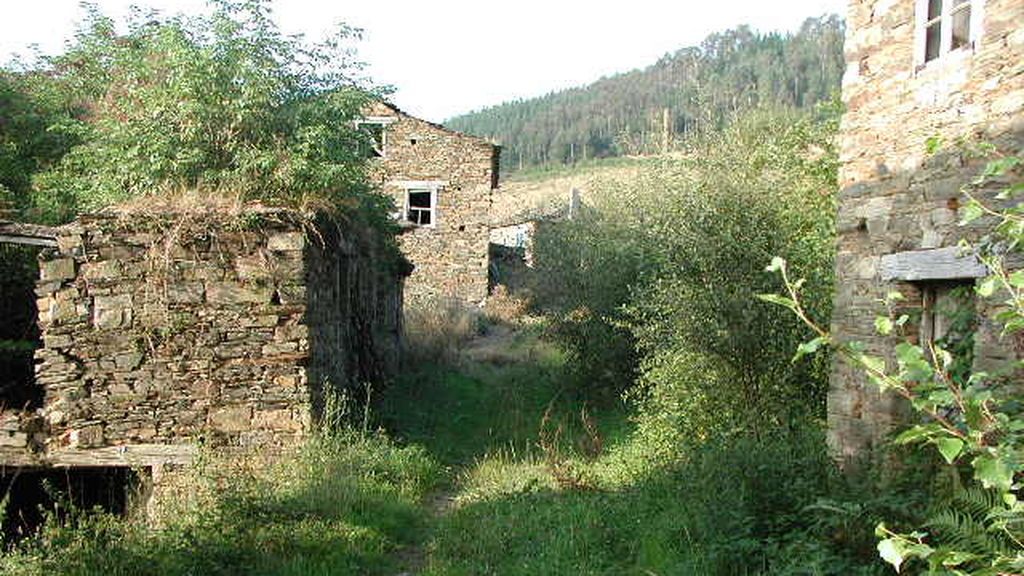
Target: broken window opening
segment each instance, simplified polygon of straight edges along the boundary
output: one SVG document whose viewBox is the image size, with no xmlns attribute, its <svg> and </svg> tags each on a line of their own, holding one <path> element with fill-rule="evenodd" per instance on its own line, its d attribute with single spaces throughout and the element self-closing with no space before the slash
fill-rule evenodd
<svg viewBox="0 0 1024 576">
<path fill-rule="evenodd" d="M 944 350 L 952 356 L 952 361 L 947 368 L 947 376 L 960 386 L 965 386 L 970 377 L 974 360 L 974 344 L 977 321 L 973 281 L 929 282 L 921 285 L 922 303 L 922 311 L 919 329 L 920 342 L 924 347 Z"/>
<path fill-rule="evenodd" d="M 2 532 L 4 542 L 10 543 L 35 534 L 43 524 L 47 514 L 55 513 L 59 519 L 74 511 L 86 511 L 98 508 L 108 513 L 120 516 L 127 516 L 143 511 L 147 500 L 151 474 L 150 468 L 135 469 L 122 467 L 87 467 L 38 469 L 12 468 L 0 469 L 0 488 L 8 497 Z"/>
<path fill-rule="evenodd" d="M 435 212 L 436 210 L 436 189 L 407 189 L 406 198 L 406 217 L 407 221 L 418 226 L 426 226 L 431 227 L 436 224 Z"/>
<path fill-rule="evenodd" d="M 380 117 L 368 117 L 356 121 L 356 127 L 366 136 L 367 146 L 363 155 L 368 158 L 381 157 L 386 157 L 387 133 L 386 127 L 397 120 L 392 117 L 382 116 Z"/>
</svg>

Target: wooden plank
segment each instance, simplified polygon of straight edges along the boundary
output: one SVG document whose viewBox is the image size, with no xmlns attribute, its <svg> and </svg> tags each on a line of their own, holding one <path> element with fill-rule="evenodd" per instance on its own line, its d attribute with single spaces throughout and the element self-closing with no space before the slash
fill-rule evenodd
<svg viewBox="0 0 1024 576">
<path fill-rule="evenodd" d="M 988 275 L 988 268 L 972 253 L 962 254 L 960 247 L 948 247 L 936 249 L 903 252 L 882 256 L 879 271 L 882 281 L 933 281 L 978 278 Z"/>
<path fill-rule="evenodd" d="M 0 234 L 0 243 L 38 246 L 47 247 L 57 247 L 58 245 L 56 239 L 32 237 L 8 235 L 6 234 Z"/>
<path fill-rule="evenodd" d="M 73 449 L 69 448 L 54 450 L 47 453 L 45 460 L 47 464 L 56 467 L 80 467 L 127 466 L 151 466 L 161 464 L 170 464 L 189 465 L 196 457 L 196 447 L 188 444 L 167 445 L 159 444 L 137 444 L 89 449 Z"/>
<path fill-rule="evenodd" d="M 0 242 L 6 243 L 52 247 L 56 247 L 57 243 L 56 239 L 58 235 L 57 229 L 51 227 L 0 220 Z"/>
</svg>

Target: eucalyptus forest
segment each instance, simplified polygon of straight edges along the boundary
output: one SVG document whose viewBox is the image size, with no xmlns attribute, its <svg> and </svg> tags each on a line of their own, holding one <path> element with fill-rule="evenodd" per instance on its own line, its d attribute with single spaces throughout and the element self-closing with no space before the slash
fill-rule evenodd
<svg viewBox="0 0 1024 576">
<path fill-rule="evenodd" d="M 824 15 L 787 34 L 738 28 L 712 35 L 651 65 L 580 87 L 453 117 L 445 126 L 501 142 L 503 181 L 493 200 L 523 177 L 545 178 L 545 170 L 570 169 L 588 181 L 580 213 L 536 232 L 532 267 L 515 290 L 499 284 L 479 307 L 449 300 L 405 301 L 403 362 L 396 377 L 329 396 L 309 438 L 295 450 L 224 454 L 196 439 L 199 459 L 182 474 L 173 499 L 123 514 L 83 506 L 56 481 L 37 524 L 27 531 L 12 511 L 9 473 L 0 474 L 0 574 L 29 575 L 691 575 L 879 575 L 896 573 L 995 576 L 1024 573 L 1024 505 L 1019 502 L 1024 426 L 1018 394 L 993 377 L 954 370 L 962 352 L 908 338 L 890 350 L 868 350 L 829 332 L 835 285 L 844 22 Z M 388 93 L 367 78 L 358 56 L 359 30 L 344 26 L 322 44 L 281 33 L 265 0 L 212 0 L 210 15 L 170 17 L 142 10 L 119 24 L 93 6 L 63 53 L 0 67 L 0 219 L 55 226 L 115 205 L 171 205 L 216 197 L 332 214 L 340 222 L 362 222 L 388 247 L 398 246 L 394 201 L 378 192 L 366 150 L 375 143 L 357 125 L 366 104 Z M 990 222 L 992 231 L 974 247 L 991 272 L 976 286 L 977 297 L 992 302 L 1009 337 L 1024 331 L 1024 275 L 1015 268 L 1024 235 L 1021 156 L 980 143 L 933 140 L 928 153 L 962 154 L 979 169 L 957 206 L 965 225 Z M 826 443 L 829 376 L 837 362 L 848 362 L 879 388 L 905 399 L 907 418 L 889 441 L 853 464 L 839 462 Z M 32 293 L 40 271 L 33 251 L 0 243 L 0 371 L 39 346 L 9 300 Z M 863 323 L 896 336 L 914 320 L 898 313 L 895 294 Z M 981 186 L 998 187 L 1001 204 L 991 205 L 971 192 Z"/>
</svg>

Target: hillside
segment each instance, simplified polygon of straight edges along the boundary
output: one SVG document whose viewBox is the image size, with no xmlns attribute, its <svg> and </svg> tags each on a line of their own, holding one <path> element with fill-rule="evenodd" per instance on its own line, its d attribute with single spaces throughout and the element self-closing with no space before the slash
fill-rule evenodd
<svg viewBox="0 0 1024 576">
<path fill-rule="evenodd" d="M 560 91 L 536 98 L 511 102 L 452 118 L 444 124 L 453 129 L 495 139 L 503 145 L 503 170 L 512 171 L 535 165 L 574 163 L 586 159 L 648 153 L 664 148 L 666 131 L 673 141 L 693 131 L 721 125 L 721 121 L 738 110 L 761 104 L 780 104 L 805 108 L 830 97 L 839 88 L 843 69 L 844 22 L 832 15 L 809 19 L 793 34 L 758 33 L 745 26 L 709 36 L 698 46 L 685 48 L 666 56 L 652 66 L 601 79 L 587 86 Z"/>
</svg>

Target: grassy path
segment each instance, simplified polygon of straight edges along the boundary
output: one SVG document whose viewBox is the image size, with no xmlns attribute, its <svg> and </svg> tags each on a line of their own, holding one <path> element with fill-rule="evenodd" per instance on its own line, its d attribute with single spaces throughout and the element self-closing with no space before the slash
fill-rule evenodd
<svg viewBox="0 0 1024 576">
<path fill-rule="evenodd" d="M 423 511 L 431 528 L 428 539 L 398 551 L 400 575 L 485 574 L 496 573 L 487 564 L 468 570 L 452 565 L 452 555 L 462 546 L 482 537 L 483 532 L 500 533 L 502 529 L 477 516 L 482 502 L 511 502 L 518 496 L 543 493 L 556 495 L 560 488 L 550 469 L 549 455 L 538 446 L 544 433 L 567 454 L 573 452 L 584 427 L 580 420 L 581 403 L 575 402 L 563 387 L 566 382 L 563 357 L 556 349 L 539 339 L 537 330 L 499 326 L 465 345 L 455 366 L 431 366 L 403 377 L 380 398 L 378 413 L 390 435 L 404 444 L 420 445 L 446 469 L 443 485 L 424 499 Z M 614 410 L 599 424 L 604 435 L 614 436 L 626 427 L 621 411 Z M 479 561 L 472 553 L 466 558 Z"/>
</svg>

